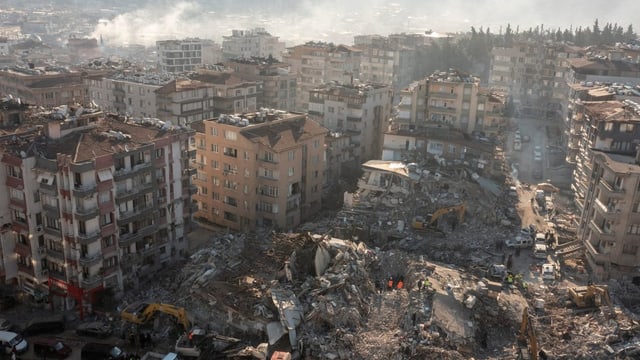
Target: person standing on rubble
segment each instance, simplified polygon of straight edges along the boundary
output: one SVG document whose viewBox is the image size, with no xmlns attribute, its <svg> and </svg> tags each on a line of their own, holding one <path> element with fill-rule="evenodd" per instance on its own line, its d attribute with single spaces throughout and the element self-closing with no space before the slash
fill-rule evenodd
<svg viewBox="0 0 640 360">
<path fill-rule="evenodd" d="M 394 284 L 393 277 L 389 277 L 388 282 L 388 289 L 389 291 L 393 290 L 394 286 Z"/>
<path fill-rule="evenodd" d="M 402 278 L 400 278 L 397 284 L 397 288 L 398 290 L 402 290 L 404 286 L 404 282 L 403 282 Z"/>
<path fill-rule="evenodd" d="M 419 279 L 418 282 L 417 287 L 419 292 L 420 290 L 421 292 L 423 284 L 424 280 L 423 279 Z"/>
</svg>

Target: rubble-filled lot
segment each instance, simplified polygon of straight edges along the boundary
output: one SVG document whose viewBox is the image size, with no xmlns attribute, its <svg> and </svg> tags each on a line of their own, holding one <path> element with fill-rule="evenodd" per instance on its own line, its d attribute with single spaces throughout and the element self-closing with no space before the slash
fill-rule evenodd
<svg viewBox="0 0 640 360">
<path fill-rule="evenodd" d="M 567 251 L 575 241 L 575 230 L 571 212 L 564 205 L 533 201 L 535 186 L 470 177 L 460 170 L 441 171 L 437 181 L 432 178 L 420 178 L 412 191 L 396 187 L 382 193 L 370 189 L 357 195 L 356 205 L 334 216 L 324 217 L 307 224 L 297 233 L 214 234 L 182 264 L 173 266 L 122 299 L 123 304 L 145 299 L 173 304 L 188 309 L 194 323 L 212 332 L 243 339 L 243 343 L 222 353 L 205 349 L 202 358 L 265 358 L 265 342 L 271 349 L 291 352 L 296 359 L 515 359 L 522 348 L 517 340 L 525 309 L 530 314 L 536 338 L 526 337 L 528 342 L 534 341 L 549 359 L 625 358 L 638 351 L 638 308 L 640 293 L 637 286 L 627 282 L 611 282 L 607 285 L 614 303 L 613 312 L 601 308 L 578 313 L 570 305 L 567 288 L 587 283 L 589 278 L 578 251 Z M 530 248 L 519 250 L 505 247 L 505 241 L 521 235 L 521 228 L 530 225 L 540 231 L 553 233 L 552 248 L 563 249 L 565 255 L 560 259 L 550 250 L 546 259 L 534 259 Z M 453 212 L 445 214 L 430 229 L 418 230 L 411 227 L 413 217 L 464 203 L 464 217 L 461 222 Z M 511 283 L 487 277 L 491 264 L 508 264 L 516 280 Z M 156 321 L 156 330 L 169 349 L 176 334 L 168 322 Z M 560 270 L 555 280 L 543 280 L 541 272 L 541 263 L 552 263 Z"/>
</svg>

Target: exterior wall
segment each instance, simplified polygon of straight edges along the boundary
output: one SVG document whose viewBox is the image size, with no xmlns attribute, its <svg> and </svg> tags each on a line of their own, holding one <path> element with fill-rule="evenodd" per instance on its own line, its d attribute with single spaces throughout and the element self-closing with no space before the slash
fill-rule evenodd
<svg viewBox="0 0 640 360">
<path fill-rule="evenodd" d="M 187 39 L 183 40 L 173 40 L 157 41 L 156 46 L 158 61 L 158 68 L 160 71 L 174 73 L 193 71 L 202 66 L 202 41 L 198 39 Z"/>
<path fill-rule="evenodd" d="M 223 56 L 228 59 L 243 58 L 248 59 L 254 57 L 266 58 L 270 56 L 278 60 L 282 60 L 282 54 L 285 50 L 285 43 L 279 41 L 279 38 L 271 35 L 262 28 L 257 28 L 249 30 L 232 30 L 232 36 L 224 36 L 222 45 L 223 49 Z"/>
<path fill-rule="evenodd" d="M 194 198 L 199 203 L 199 209 L 195 216 L 221 226 L 243 231 L 263 227 L 277 226 L 282 229 L 291 229 L 320 209 L 324 167 L 324 134 L 320 134 L 305 141 L 299 141 L 286 150 L 276 151 L 268 146 L 248 140 L 241 132 L 244 128 L 214 121 L 204 121 L 204 132 L 199 132 L 195 135 L 197 151 L 195 162 L 197 173 L 193 181 L 198 190 Z"/>
<path fill-rule="evenodd" d="M 85 103 L 88 98 L 86 88 L 82 82 L 82 76 L 80 72 L 62 73 L 49 73 L 32 75 L 10 71 L 0 71 L 0 93 L 11 94 L 16 98 L 20 98 L 23 103 L 37 104 L 41 106 L 50 107 L 59 106 L 63 104 L 70 104 L 76 102 Z M 51 82 L 51 86 L 46 84 Z"/>
<path fill-rule="evenodd" d="M 195 89 L 157 93 L 157 115 L 160 120 L 169 121 L 173 124 L 182 125 L 186 125 L 192 122 L 212 118 L 215 112 L 215 92 L 212 84 Z"/>
<path fill-rule="evenodd" d="M 157 117 L 157 112 L 156 95 L 155 90 L 161 87 L 160 85 L 150 84 L 138 83 L 107 78 L 92 78 L 83 80 L 88 87 L 89 97 L 106 112 L 110 112 L 118 114 L 127 114 L 134 117 Z"/>
</svg>

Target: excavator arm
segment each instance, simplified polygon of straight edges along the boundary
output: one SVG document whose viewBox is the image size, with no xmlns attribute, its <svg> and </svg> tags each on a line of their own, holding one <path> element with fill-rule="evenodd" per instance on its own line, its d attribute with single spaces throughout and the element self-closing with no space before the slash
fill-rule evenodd
<svg viewBox="0 0 640 360">
<path fill-rule="evenodd" d="M 184 327 L 185 331 L 190 329 L 190 322 L 189 317 L 185 309 L 183 308 L 168 304 L 158 303 L 149 303 L 141 302 L 132 304 L 125 308 L 121 313 L 121 317 L 123 320 L 137 324 L 143 324 L 150 320 L 158 311 L 172 316 Z"/>
<path fill-rule="evenodd" d="M 465 204 L 458 204 L 460 205 L 448 206 L 450 207 L 441 208 L 434 212 L 431 217 L 429 224 L 431 226 L 435 225 L 436 221 L 443 215 L 453 212 L 457 212 L 458 222 L 462 223 L 464 219 Z"/>
</svg>

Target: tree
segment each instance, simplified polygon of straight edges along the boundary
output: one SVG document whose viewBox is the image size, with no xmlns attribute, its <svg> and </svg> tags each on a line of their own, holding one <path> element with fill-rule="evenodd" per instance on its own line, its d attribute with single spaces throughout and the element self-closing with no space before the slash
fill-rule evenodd
<svg viewBox="0 0 640 360">
<path fill-rule="evenodd" d="M 601 31 L 599 26 L 598 19 L 596 18 L 594 23 L 592 32 L 591 33 L 589 38 L 588 38 L 591 44 L 600 44 L 601 38 Z"/>
<path fill-rule="evenodd" d="M 624 34 L 624 38 L 625 42 L 629 42 L 634 40 L 636 39 L 636 35 L 633 29 L 633 28 L 632 24 L 629 24 L 627 30 Z"/>
</svg>

